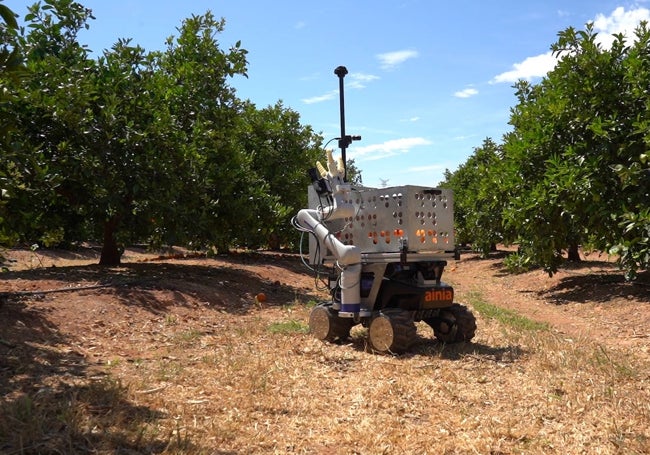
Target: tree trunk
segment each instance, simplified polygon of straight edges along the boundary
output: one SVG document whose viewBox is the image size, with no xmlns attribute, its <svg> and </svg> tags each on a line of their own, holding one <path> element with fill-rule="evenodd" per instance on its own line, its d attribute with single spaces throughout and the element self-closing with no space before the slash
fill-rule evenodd
<svg viewBox="0 0 650 455">
<path fill-rule="evenodd" d="M 578 244 L 571 244 L 568 249 L 568 260 L 574 262 L 579 262 L 581 261 Z"/>
<path fill-rule="evenodd" d="M 116 217 L 112 217 L 104 222 L 103 244 L 99 264 L 107 266 L 116 266 L 120 265 L 122 252 L 117 243 L 115 236 L 118 221 Z"/>
<path fill-rule="evenodd" d="M 280 236 L 276 233 L 271 233 L 268 238 L 268 246 L 270 250 L 276 251 L 281 249 L 281 247 Z"/>
</svg>

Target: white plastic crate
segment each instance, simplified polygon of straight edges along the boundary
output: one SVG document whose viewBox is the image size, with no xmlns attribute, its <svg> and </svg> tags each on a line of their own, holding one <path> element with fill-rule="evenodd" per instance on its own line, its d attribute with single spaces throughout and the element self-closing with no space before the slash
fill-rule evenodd
<svg viewBox="0 0 650 455">
<path fill-rule="evenodd" d="M 350 194 L 351 202 L 355 209 L 355 215 L 350 218 L 325 223 L 332 232 L 345 244 L 359 246 L 363 253 L 400 253 L 404 238 L 408 243 L 408 252 L 449 252 L 455 249 L 453 218 L 453 195 L 452 190 L 408 185 L 406 186 L 379 188 L 354 188 Z M 316 258 L 316 242 L 313 238 L 310 243 L 310 256 L 313 263 L 331 259 L 329 252 L 324 251 L 321 244 L 320 258 Z M 313 188 L 309 187 L 309 208 L 317 208 L 321 202 Z"/>
</svg>

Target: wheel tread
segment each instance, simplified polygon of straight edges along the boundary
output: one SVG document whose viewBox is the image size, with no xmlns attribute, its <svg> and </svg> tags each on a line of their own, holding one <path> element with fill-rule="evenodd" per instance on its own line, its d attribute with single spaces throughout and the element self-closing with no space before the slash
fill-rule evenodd
<svg viewBox="0 0 650 455">
<path fill-rule="evenodd" d="M 434 329 L 434 337 L 443 342 L 448 343 L 469 342 L 474 338 L 477 326 L 475 317 L 467 307 L 457 303 L 455 303 L 449 307 L 441 310 L 441 316 L 448 312 L 455 322 L 454 330 L 450 333 L 441 333 L 436 329 L 435 318 L 423 320 Z"/>
<path fill-rule="evenodd" d="M 339 317 L 336 311 L 331 308 L 331 305 L 325 304 L 320 304 L 312 309 L 309 322 L 310 332 L 320 340 L 332 342 L 338 339 L 343 340 L 349 336 L 352 325 L 352 319 L 344 318 Z M 326 323 L 326 326 L 321 325 Z"/>
<path fill-rule="evenodd" d="M 416 329 L 411 313 L 405 310 L 395 308 L 383 310 L 378 317 L 386 317 L 390 322 L 393 332 L 393 339 L 391 344 L 386 351 L 394 353 L 400 353 L 406 351 L 413 344 L 416 334 Z M 370 337 L 370 343 L 373 348 L 380 351 L 384 351 L 383 346 L 379 347 Z"/>
</svg>

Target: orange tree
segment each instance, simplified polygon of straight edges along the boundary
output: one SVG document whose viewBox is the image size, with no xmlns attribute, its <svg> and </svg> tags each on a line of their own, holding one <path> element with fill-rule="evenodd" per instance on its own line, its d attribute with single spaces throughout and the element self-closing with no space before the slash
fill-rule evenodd
<svg viewBox="0 0 650 455">
<path fill-rule="evenodd" d="M 221 50 L 217 37 L 226 24 L 209 13 L 201 16 L 193 16 L 183 21 L 177 37 L 168 37 L 166 49 L 156 56 L 157 91 L 164 100 L 163 114 L 170 122 L 167 131 L 160 130 L 159 134 L 175 148 L 177 162 L 165 172 L 174 178 L 175 184 L 160 191 L 167 191 L 154 222 L 156 240 L 171 244 L 187 244 L 198 248 L 206 245 L 215 246 L 221 251 L 227 251 L 233 234 L 237 226 L 237 218 L 245 209 L 249 195 L 249 164 L 247 158 L 241 154 L 237 135 L 243 108 L 233 88 L 228 85 L 227 80 L 237 75 L 246 75 L 246 50 L 237 43 L 227 51 Z"/>
<path fill-rule="evenodd" d="M 14 12 L 4 5 L 0 3 L 0 39 L 3 44 L 0 47 L 0 86 L 7 87 L 10 81 L 16 81 L 23 72 L 22 56 L 17 48 L 9 46 L 10 38 L 18 27 Z M 0 164 L 0 244 L 8 243 L 15 235 L 8 227 L 5 221 L 6 213 L 5 207 L 7 198 L 14 192 L 10 189 L 16 182 L 14 170 L 8 165 L 9 160 L 4 159 Z M 8 141 L 9 135 L 14 126 L 14 118 L 4 109 L 0 109 L 0 150 L 5 158 L 12 154 L 11 147 Z M 1 90 L 0 95 L 0 107 L 16 100 L 8 90 Z"/>
<path fill-rule="evenodd" d="M 453 172 L 446 170 L 444 179 L 440 186 L 454 190 L 454 216 L 458 243 L 469 244 L 485 258 L 495 248 L 496 244 L 506 240 L 502 219 L 502 212 L 507 194 L 504 190 L 503 174 L 501 168 L 502 149 L 492 139 L 486 138 L 481 146 L 476 148 L 471 156 Z"/>
<path fill-rule="evenodd" d="M 621 263 L 628 273 L 628 278 L 633 278 L 639 268 L 650 269 L 650 153 L 650 99 L 647 88 L 650 84 L 650 34 L 644 23 L 637 31 L 635 44 L 628 49 L 624 77 L 627 97 L 635 109 L 630 114 L 630 138 L 620 155 L 615 158 L 611 167 L 620 179 L 620 192 L 619 209 L 616 216 L 621 235 L 611 241 L 610 252 L 620 255 Z M 615 125 L 606 124 L 603 129 L 597 131 L 606 138 Z"/>
<path fill-rule="evenodd" d="M 643 23 L 630 44 L 622 35 L 615 35 L 612 46 L 606 49 L 601 46 L 590 24 L 582 32 L 570 28 L 562 32 L 552 49 L 560 62 L 540 83 L 534 86 L 522 81 L 516 85 L 519 103 L 513 110 L 511 122 L 515 130 L 504 139 L 504 161 L 512 196 L 505 211 L 505 223 L 517 232 L 522 249 L 533 261 L 553 274 L 562 260 L 562 250 L 568 250 L 570 259 L 579 259 L 576 248 L 583 243 L 604 251 L 619 244 L 637 259 L 622 262 L 631 277 L 638 266 L 647 267 L 647 252 L 647 229 L 644 241 L 636 239 L 644 229 L 643 219 L 649 197 L 648 174 L 640 171 L 632 175 L 626 184 L 622 184 L 621 170 L 640 167 L 648 142 L 648 71 L 637 71 L 648 66 L 648 31 Z M 632 227 L 624 223 L 634 219 Z"/>
<path fill-rule="evenodd" d="M 62 181 L 62 170 L 57 159 L 57 143 L 64 148 L 69 134 L 64 122 L 57 118 L 57 103 L 69 108 L 58 110 L 71 115 L 75 112 L 73 100 L 76 94 L 74 81 L 82 77 L 85 66 L 85 50 L 76 42 L 76 34 L 90 16 L 90 12 L 79 5 L 66 2 L 58 9 L 48 3 L 29 8 L 24 20 L 30 25 L 27 37 L 17 29 L 7 29 L 3 31 L 5 42 L 23 57 L 26 70 L 22 78 L 5 79 L 3 88 L 12 98 L 0 106 L 3 118 L 12 118 L 12 127 L 6 134 L 6 151 L 1 164 L 5 180 L 3 187 L 7 188 L 10 195 L 5 207 L 8 215 L 3 221 L 3 231 L 11 233 L 11 240 L 49 240 L 55 232 L 61 232 L 65 210 L 58 200 L 57 189 Z M 78 220 L 70 216 L 70 225 Z"/>
<path fill-rule="evenodd" d="M 149 52 L 123 38 L 96 58 L 77 39 L 78 32 L 87 27 L 92 12 L 72 0 L 46 0 L 30 6 L 25 17 L 28 33 L 2 29 L 12 46 L 24 55 L 29 77 L 7 84 L 14 96 L 11 103 L 0 104 L 0 115 L 16 120 L 10 139 L 12 153 L 5 155 L 1 168 L 13 192 L 5 207 L 11 215 L 2 226 L 21 240 L 51 245 L 86 240 L 102 241 L 101 264 L 112 265 L 120 263 L 122 245 L 135 242 L 215 248 L 224 252 L 234 245 L 248 246 L 291 243 L 289 218 L 305 204 L 308 181 L 305 170 L 320 156 L 321 137 L 299 122 L 298 114 L 278 104 L 258 111 L 251 102 L 241 101 L 227 81 L 236 76 L 246 76 L 246 51 L 239 42 L 223 51 L 217 39 L 226 24 L 209 13 L 187 18 L 161 52 Z"/>
<path fill-rule="evenodd" d="M 278 248 L 283 245 L 292 247 L 297 240 L 296 232 L 289 221 L 301 209 L 307 206 L 307 188 L 311 182 L 306 171 L 315 165 L 316 161 L 324 159 L 324 152 L 320 146 L 322 142 L 321 136 L 313 132 L 312 127 L 301 125 L 299 113 L 284 106 L 281 102 L 258 110 L 251 102 L 246 105 L 242 117 L 243 121 L 238 134 L 243 153 L 249 160 L 251 193 L 245 212 L 240 219 L 242 223 L 234 237 L 238 244 L 249 247 L 267 245 L 273 248 Z"/>
<path fill-rule="evenodd" d="M 560 61 L 537 85 L 521 80 L 515 86 L 518 103 L 511 111 L 510 123 L 513 127 L 498 146 L 487 139 L 457 171 L 446 173 L 444 185 L 454 189 L 459 240 L 473 243 L 485 255 L 491 242 L 500 241 L 519 244 L 521 264 L 541 266 L 552 275 L 568 255 L 570 260 L 580 260 L 579 245 L 617 254 L 628 278 L 634 278 L 638 270 L 650 266 L 650 159 L 647 152 L 650 142 L 650 33 L 645 23 L 641 23 L 631 38 L 614 34 L 612 46 L 604 49 L 591 25 L 580 31 L 570 28 L 563 30 L 551 48 Z"/>
<path fill-rule="evenodd" d="M 12 159 L 12 165 L 25 181 L 8 203 L 8 211 L 24 214 L 29 223 L 14 226 L 24 240 L 39 239 L 42 243 L 92 239 L 102 240 L 101 264 L 111 265 L 120 263 L 121 243 L 146 238 L 162 241 L 187 240 L 209 232 L 222 232 L 226 229 L 214 229 L 216 219 L 223 226 L 228 218 L 221 213 L 207 212 L 216 205 L 220 209 L 231 198 L 215 196 L 214 192 L 230 196 L 235 192 L 237 178 L 234 170 L 239 169 L 229 129 L 237 113 L 233 91 L 224 82 L 226 77 L 245 73 L 245 51 L 236 47 L 225 53 L 219 49 L 214 38 L 224 25 L 209 15 L 196 17 L 183 23 L 177 45 L 171 42 L 166 53 L 149 53 L 125 40 L 120 40 L 97 59 L 89 59 L 89 50 L 77 42 L 77 35 L 91 17 L 91 11 L 70 0 L 48 0 L 33 5 L 26 16 L 29 33 L 14 36 L 14 43 L 25 55 L 30 77 L 14 87 L 18 100 L 7 107 L 5 112 L 16 117 L 17 127 L 13 137 L 19 151 Z"/>
</svg>

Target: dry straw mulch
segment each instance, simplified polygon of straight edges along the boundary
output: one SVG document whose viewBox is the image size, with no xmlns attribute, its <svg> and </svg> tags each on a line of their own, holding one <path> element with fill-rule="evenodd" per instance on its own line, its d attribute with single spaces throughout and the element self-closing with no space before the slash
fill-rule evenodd
<svg viewBox="0 0 650 455">
<path fill-rule="evenodd" d="M 366 347 L 364 328 L 354 328 L 351 340 L 341 344 L 324 344 L 305 334 L 310 302 L 319 298 L 296 257 L 253 255 L 227 259 L 138 257 L 135 263 L 107 272 L 85 264 L 8 273 L 3 291 L 50 289 L 82 284 L 103 286 L 68 292 L 10 296 L 0 308 L 0 453 L 102 453 L 242 454 L 246 453 L 385 454 L 639 454 L 650 453 L 650 367 L 647 338 L 638 338 L 634 345 L 604 343 L 599 339 L 539 325 L 526 329 L 477 313 L 478 329 L 472 344 L 444 345 L 434 341 L 427 326 L 418 325 L 419 341 L 409 353 L 397 356 L 375 354 Z M 464 280 L 477 266 L 461 261 L 453 277 L 458 299 L 469 305 L 493 302 L 489 292 L 478 292 L 474 282 Z M 262 304 L 254 299 L 257 292 L 265 292 L 269 300 Z"/>
</svg>

